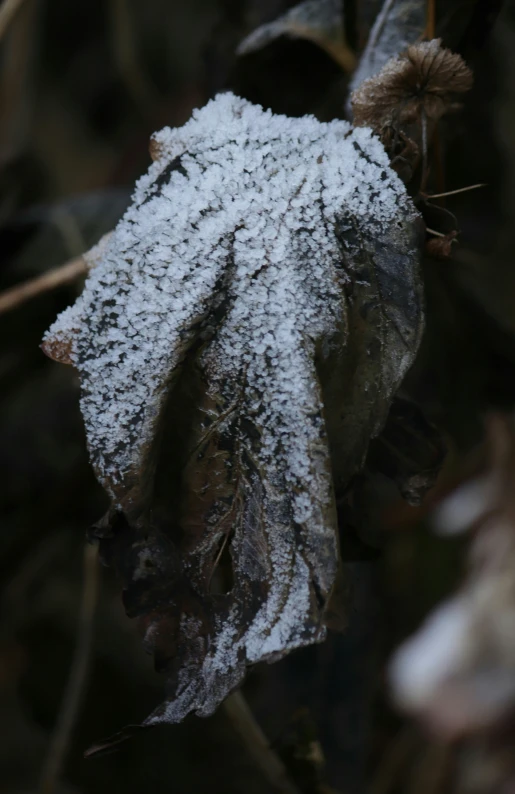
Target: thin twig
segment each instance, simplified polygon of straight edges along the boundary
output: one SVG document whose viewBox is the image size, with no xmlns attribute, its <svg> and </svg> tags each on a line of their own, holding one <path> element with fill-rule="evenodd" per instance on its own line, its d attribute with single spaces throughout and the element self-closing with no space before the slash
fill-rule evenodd
<svg viewBox="0 0 515 794">
<path fill-rule="evenodd" d="M 15 15 L 21 7 L 24 1 L 25 0 L 4 0 L 0 7 L 0 39 L 2 38 Z"/>
<path fill-rule="evenodd" d="M 426 227 L 426 232 L 428 232 L 428 233 L 438 237 L 446 237 L 447 235 L 436 230 L 434 230 L 428 227 Z"/>
<path fill-rule="evenodd" d="M 394 738 L 388 747 L 380 762 L 370 786 L 370 790 L 371 794 L 387 794 L 398 787 L 399 782 L 415 751 L 418 740 L 418 738 L 411 728 L 403 728 Z"/>
<path fill-rule="evenodd" d="M 478 188 L 485 187 L 487 183 L 479 183 L 474 185 L 473 185 L 454 190 L 441 193 L 426 195 L 427 199 L 441 198 L 470 191 Z"/>
<path fill-rule="evenodd" d="M 445 190 L 445 168 L 443 154 L 442 138 L 440 132 L 439 124 L 436 124 L 434 129 L 432 142 L 433 148 L 433 164 L 435 172 L 435 180 L 439 192 L 443 193 Z"/>
<path fill-rule="evenodd" d="M 445 784 L 448 780 L 452 765 L 453 755 L 451 746 L 443 744 L 432 743 L 428 745 L 420 760 L 418 762 L 413 772 L 411 783 L 408 789 L 409 794 L 440 794 L 448 788 Z"/>
<path fill-rule="evenodd" d="M 87 268 L 85 261 L 82 257 L 78 257 L 57 268 L 52 269 L 40 276 L 13 287 L 0 294 L 0 314 L 13 310 L 32 298 L 49 291 L 57 287 L 73 281 L 80 276 L 86 274 Z"/>
<path fill-rule="evenodd" d="M 69 675 L 47 757 L 43 768 L 39 790 L 40 794 L 54 794 L 60 778 L 71 736 L 79 711 L 82 697 L 86 685 L 90 659 L 93 633 L 94 616 L 98 595 L 98 546 L 86 544 L 84 552 L 84 565 L 82 599 L 78 628 L 76 646 Z"/>
<path fill-rule="evenodd" d="M 426 9 L 426 35 L 427 39 L 431 40 L 435 38 L 436 21 L 436 17 L 435 0 L 427 0 Z"/>
<path fill-rule="evenodd" d="M 241 693 L 238 691 L 228 696 L 223 705 L 224 710 L 236 731 L 244 741 L 250 756 L 266 778 L 274 794 L 299 794 L 297 787 L 289 779 L 286 768 L 276 753 L 272 750 L 266 737 L 257 723 L 246 701 Z"/>
<path fill-rule="evenodd" d="M 223 553 L 227 545 L 229 538 L 229 533 L 226 533 L 224 537 L 220 548 L 218 552 L 209 575 L 207 586 L 209 591 L 210 584 L 215 571 L 221 559 Z"/>
</svg>

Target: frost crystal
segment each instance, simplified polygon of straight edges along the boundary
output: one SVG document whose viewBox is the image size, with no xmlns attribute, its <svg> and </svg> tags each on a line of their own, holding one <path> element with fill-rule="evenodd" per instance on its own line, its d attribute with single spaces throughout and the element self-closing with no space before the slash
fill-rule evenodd
<svg viewBox="0 0 515 794">
<path fill-rule="evenodd" d="M 163 129 L 153 140 L 154 163 L 137 184 L 131 207 L 103 246 L 77 304 L 58 318 L 44 341 L 49 350 L 62 343 L 81 376 L 82 406 L 91 457 L 99 478 L 112 495 L 118 516 L 123 513 L 136 561 L 127 579 L 141 587 L 147 570 L 149 592 L 161 575 L 159 597 L 142 596 L 134 614 L 144 615 L 148 646 L 155 650 L 165 633 L 176 635 L 170 700 L 148 720 L 178 721 L 191 709 L 207 715 L 242 678 L 245 665 L 324 638 L 323 612 L 335 577 L 338 559 L 334 494 L 361 465 L 370 436 L 380 431 L 392 395 L 413 358 L 419 338 L 421 318 L 415 212 L 379 141 L 366 129 L 353 129 L 347 122 L 277 116 L 229 93 L 215 98 L 180 129 Z M 226 543 L 231 551 L 234 580 L 229 593 L 212 594 L 211 579 Z M 167 454 L 176 497 L 167 499 L 159 471 Z"/>
</svg>

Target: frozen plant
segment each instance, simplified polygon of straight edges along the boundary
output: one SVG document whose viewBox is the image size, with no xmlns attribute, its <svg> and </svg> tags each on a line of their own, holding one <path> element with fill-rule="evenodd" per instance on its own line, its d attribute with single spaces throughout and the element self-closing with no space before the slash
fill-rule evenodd
<svg viewBox="0 0 515 794">
<path fill-rule="evenodd" d="M 110 237 L 90 257 L 92 268 L 80 299 L 55 321 L 43 345 L 54 358 L 71 362 L 80 373 L 81 403 L 93 467 L 112 498 L 112 509 L 94 532 L 124 578 L 126 608 L 141 623 L 146 645 L 168 677 L 168 698 L 146 722 L 178 721 L 191 711 L 208 715 L 242 679 L 247 665 L 323 639 L 327 606 L 338 569 L 338 540 L 335 499 L 362 465 L 370 438 L 381 430 L 392 397 L 414 357 L 421 332 L 420 221 L 379 140 L 366 128 L 354 129 L 346 122 L 277 116 L 231 94 L 223 94 L 196 112 L 184 127 L 157 132 L 151 146 L 154 163 L 136 186 L 132 204 Z"/>
</svg>

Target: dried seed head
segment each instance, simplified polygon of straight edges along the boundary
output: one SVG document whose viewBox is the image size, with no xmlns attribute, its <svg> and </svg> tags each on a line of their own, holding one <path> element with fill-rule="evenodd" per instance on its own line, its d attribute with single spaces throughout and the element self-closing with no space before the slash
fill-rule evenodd
<svg viewBox="0 0 515 794">
<path fill-rule="evenodd" d="M 429 119 L 437 120 L 452 106 L 454 95 L 470 90 L 472 83 L 472 73 L 460 56 L 441 46 L 441 39 L 436 39 L 411 46 L 405 53 L 389 61 L 377 75 L 364 81 L 354 92 L 351 99 L 355 124 L 359 126 L 369 126 L 378 131 L 388 124 L 408 123 L 416 120 L 423 110 Z"/>
</svg>

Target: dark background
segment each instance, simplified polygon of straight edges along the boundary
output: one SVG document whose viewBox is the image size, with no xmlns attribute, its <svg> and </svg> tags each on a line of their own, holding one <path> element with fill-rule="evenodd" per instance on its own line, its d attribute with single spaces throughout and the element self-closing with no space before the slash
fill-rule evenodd
<svg viewBox="0 0 515 794">
<path fill-rule="evenodd" d="M 314 43 L 281 38 L 260 52 L 237 60 L 234 53 L 239 41 L 255 27 L 293 4 L 279 0 L 95 0 L 26 0 L 0 41 L 0 282 L 3 290 L 79 255 L 113 227 L 127 205 L 134 180 L 149 166 L 148 139 L 154 129 L 184 124 L 192 110 L 226 87 L 277 112 L 343 119 L 349 76 Z M 46 359 L 38 346 L 57 313 L 73 302 L 82 285 L 78 282 L 49 292 L 0 317 L 0 612 L 0 792 L 36 792 L 72 659 L 82 585 L 84 532 L 106 511 L 107 498 L 89 470 L 74 370 Z M 513 408 L 515 394 L 515 4 L 467 4 L 501 9 L 492 28 L 481 22 L 459 41 L 475 72 L 475 84 L 462 109 L 442 122 L 440 134 L 445 189 L 449 190 L 484 181 L 487 187 L 447 199 L 462 229 L 451 259 L 424 262 L 428 314 L 427 331 L 409 385 L 428 418 L 442 431 L 449 451 L 436 491 L 450 483 L 482 440 L 484 416 L 491 410 Z M 460 578 L 460 545 L 433 537 L 426 523 L 427 507 L 409 508 L 398 495 L 375 484 L 364 503 L 375 540 L 371 548 L 359 544 L 346 556 L 353 579 L 350 629 L 319 647 L 300 651 L 273 666 L 261 665 L 250 673 L 244 692 L 263 729 L 281 754 L 307 738 L 320 740 L 326 762 L 325 779 L 338 792 L 385 791 L 399 752 L 409 754 L 394 789 L 413 791 L 426 740 L 391 711 L 385 691 L 384 668 L 390 651 Z M 269 791 L 223 711 L 209 719 L 188 718 L 184 724 L 139 732 L 116 753 L 85 761 L 82 753 L 93 741 L 142 720 L 162 698 L 163 685 L 121 605 L 119 586 L 110 570 L 102 568 L 90 676 L 65 766 L 62 792 L 255 793 Z M 379 2 L 348 4 L 348 40 L 359 54 Z M 452 3 L 437 3 L 437 20 L 443 21 Z"/>
</svg>

